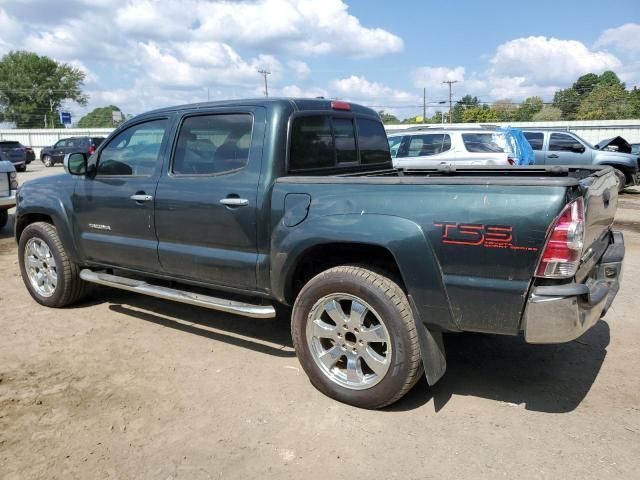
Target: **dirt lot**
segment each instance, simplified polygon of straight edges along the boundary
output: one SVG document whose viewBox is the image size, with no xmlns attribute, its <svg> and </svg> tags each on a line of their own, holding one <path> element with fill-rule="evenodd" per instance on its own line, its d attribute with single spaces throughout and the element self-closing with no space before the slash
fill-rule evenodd
<svg viewBox="0 0 640 480">
<path fill-rule="evenodd" d="M 340 404 L 316 392 L 301 370 L 291 347 L 288 319 L 251 320 L 107 289 L 98 290 L 88 302 L 67 310 L 51 310 L 37 305 L 28 295 L 20 278 L 15 244 L 8 226 L 0 234 L 0 477 L 5 479 L 134 478 L 404 478 L 637 478 L 640 467 L 640 330 L 637 289 L 640 279 L 640 191 L 625 193 L 620 201 L 618 221 L 625 234 L 627 250 L 623 287 L 610 313 L 579 340 L 556 346 L 530 346 L 518 338 L 477 335 L 451 335 L 445 339 L 449 364 L 446 378 L 430 390 L 422 380 L 403 401 L 384 411 L 364 411 Z M 39 165 L 34 164 L 19 180 L 52 172 Z"/>
</svg>

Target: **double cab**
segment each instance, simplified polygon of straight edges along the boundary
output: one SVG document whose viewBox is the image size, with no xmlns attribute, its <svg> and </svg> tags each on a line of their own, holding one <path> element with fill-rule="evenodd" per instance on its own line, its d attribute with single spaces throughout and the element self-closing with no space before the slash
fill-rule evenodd
<svg viewBox="0 0 640 480">
<path fill-rule="evenodd" d="M 522 336 L 530 343 L 566 342 L 579 337 L 605 314 L 618 291 L 624 246 L 622 234 L 612 230 L 618 194 L 615 174 L 610 168 L 545 166 L 435 168 L 418 171 L 393 170 L 387 137 L 378 115 L 373 110 L 346 102 L 317 99 L 259 99 L 196 104 L 158 110 L 143 114 L 119 126 L 90 156 L 83 152 L 66 155 L 65 172 L 25 182 L 18 191 L 15 229 L 22 279 L 35 301 L 49 307 L 65 307 L 81 300 L 90 284 L 99 284 L 234 314 L 258 318 L 275 318 L 278 305 L 291 306 L 291 335 L 300 362 L 315 388 L 336 399 L 365 408 L 381 408 L 400 399 L 424 374 L 431 386 L 445 374 L 446 362 L 442 333 L 467 331 Z"/>
</svg>

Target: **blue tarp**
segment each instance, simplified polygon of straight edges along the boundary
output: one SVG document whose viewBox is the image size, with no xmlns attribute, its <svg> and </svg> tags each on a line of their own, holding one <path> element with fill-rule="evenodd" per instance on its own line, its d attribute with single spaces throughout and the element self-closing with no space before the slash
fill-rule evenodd
<svg viewBox="0 0 640 480">
<path fill-rule="evenodd" d="M 535 163 L 535 155 L 529 143 L 520 129 L 509 127 L 498 127 L 498 134 L 494 135 L 495 139 L 494 141 L 508 153 L 514 160 L 516 165 L 531 165 Z"/>
</svg>

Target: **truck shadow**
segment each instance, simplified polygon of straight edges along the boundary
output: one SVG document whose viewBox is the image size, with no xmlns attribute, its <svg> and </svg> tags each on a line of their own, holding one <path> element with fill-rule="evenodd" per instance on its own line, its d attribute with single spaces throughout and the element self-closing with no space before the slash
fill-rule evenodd
<svg viewBox="0 0 640 480">
<path fill-rule="evenodd" d="M 586 396 L 595 380 L 605 359 L 607 346 L 610 340 L 609 324 L 601 320 L 580 338 L 569 343 L 549 345 L 532 345 L 525 343 L 523 337 L 498 336 L 478 334 L 453 334 L 445 336 L 445 346 L 447 354 L 447 371 L 442 380 L 430 389 L 424 379 L 398 403 L 390 407 L 391 411 L 412 410 L 433 399 L 435 411 L 442 410 L 453 395 L 469 395 L 504 402 L 506 406 L 523 406 L 527 410 L 551 413 L 565 413 L 574 410 Z"/>
<path fill-rule="evenodd" d="M 447 371 L 442 380 L 430 388 L 423 377 L 403 399 L 384 410 L 390 412 L 415 410 L 432 400 L 436 411 L 443 409 L 454 395 L 467 395 L 490 399 L 512 407 L 523 406 L 528 410 L 550 413 L 565 413 L 574 410 L 586 396 L 595 380 L 604 361 L 610 338 L 610 331 L 607 322 L 600 321 L 582 337 L 569 343 L 549 345 L 529 345 L 520 337 L 464 333 L 446 335 Z M 291 340 L 288 315 L 280 315 L 275 319 L 261 320 L 237 316 L 107 288 L 102 288 L 93 297 L 97 303 L 108 302 L 111 311 L 166 327 L 270 355 L 289 358 L 295 356 Z M 93 302 L 90 301 L 78 307 L 85 307 Z"/>
<path fill-rule="evenodd" d="M 252 350 L 257 352 L 280 357 L 295 357 L 290 335 L 288 319 L 278 317 L 274 319 L 255 319 L 223 313 L 192 306 L 121 291 L 106 288 L 100 290 L 100 304 L 107 300 L 111 311 L 190 334 L 198 335 L 209 339 Z"/>
</svg>

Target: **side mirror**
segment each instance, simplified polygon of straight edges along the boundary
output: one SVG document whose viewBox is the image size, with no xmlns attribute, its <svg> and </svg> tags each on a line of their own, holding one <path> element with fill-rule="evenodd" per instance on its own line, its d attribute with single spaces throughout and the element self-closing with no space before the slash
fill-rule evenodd
<svg viewBox="0 0 640 480">
<path fill-rule="evenodd" d="M 582 153 L 585 151 L 585 147 L 582 144 L 578 143 L 574 143 L 571 147 L 571 151 L 577 153 Z"/>
<path fill-rule="evenodd" d="M 77 152 L 79 153 L 70 153 L 65 155 L 64 160 L 64 165 L 65 171 L 71 175 L 82 176 L 86 175 L 87 171 L 87 158 L 85 153 Z"/>
</svg>

